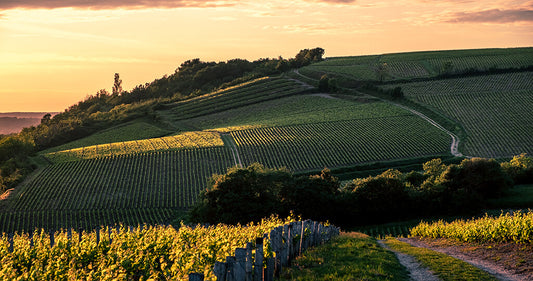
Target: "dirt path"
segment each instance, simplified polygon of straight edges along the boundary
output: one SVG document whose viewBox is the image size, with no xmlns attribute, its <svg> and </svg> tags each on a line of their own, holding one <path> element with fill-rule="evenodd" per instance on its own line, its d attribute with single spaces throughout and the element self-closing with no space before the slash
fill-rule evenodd
<svg viewBox="0 0 533 281">
<path fill-rule="evenodd" d="M 459 152 L 458 148 L 460 140 L 458 136 L 454 134 L 442 126 L 432 119 L 420 112 L 413 109 L 391 101 L 374 96 L 369 95 L 365 93 L 362 93 L 357 91 L 357 93 L 364 96 L 368 96 L 401 108 L 407 110 L 425 120 L 435 127 L 449 135 L 453 139 L 451 144 L 450 149 L 451 154 L 457 157 L 461 157 L 465 155 Z M 299 72 L 297 68 L 294 73 L 307 79 L 313 79 L 305 76 Z M 301 83 L 309 85 L 302 81 L 301 81 Z"/>
<path fill-rule="evenodd" d="M 453 257 L 464 261 L 478 268 L 487 272 L 495 277 L 500 280 L 505 281 L 514 281 L 531 280 L 530 277 L 532 276 L 527 276 L 524 274 L 518 274 L 504 268 L 504 267 L 489 260 L 471 256 L 464 253 L 465 252 L 460 251 L 458 247 L 451 246 L 443 247 L 438 247 L 430 245 L 420 240 L 413 238 L 398 238 L 398 240 L 408 243 L 416 247 L 421 247 L 430 249 L 439 252 L 446 254 Z"/>
<path fill-rule="evenodd" d="M 420 112 L 413 109 L 391 101 L 377 97 L 374 97 L 382 101 L 401 108 L 411 112 L 412 113 L 420 117 L 428 122 L 432 125 L 449 135 L 452 139 L 452 143 L 450 149 L 451 154 L 457 157 L 461 157 L 464 155 L 458 151 L 458 146 L 460 141 L 457 135 L 456 135 L 449 131 L 445 128 L 432 119 Z M 357 92 L 363 95 L 366 95 L 363 93 Z"/>
<path fill-rule="evenodd" d="M 232 152 L 235 163 L 235 165 L 240 166 L 238 167 L 243 167 L 241 159 L 237 149 L 236 144 L 233 138 L 229 134 L 225 133 L 221 134 L 221 136 L 224 143 L 229 147 Z"/>
<path fill-rule="evenodd" d="M 441 280 L 432 272 L 428 269 L 424 267 L 412 256 L 392 250 L 381 240 L 377 240 L 378 244 L 382 247 L 393 252 L 394 252 L 400 263 L 403 266 L 409 271 L 410 280 L 415 281 L 436 281 Z"/>
</svg>

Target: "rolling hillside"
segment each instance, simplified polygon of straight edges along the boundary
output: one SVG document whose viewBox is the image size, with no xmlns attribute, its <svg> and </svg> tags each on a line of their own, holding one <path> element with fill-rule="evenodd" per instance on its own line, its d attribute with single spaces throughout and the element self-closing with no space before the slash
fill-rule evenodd
<svg viewBox="0 0 533 281">
<path fill-rule="evenodd" d="M 533 72 L 524 70 L 533 64 L 533 48 L 429 52 L 341 58 L 333 58 L 298 70 L 308 83 L 325 73 L 339 79 L 340 87 L 373 80 L 380 89 L 403 88 L 404 100 L 389 101 L 363 88 L 342 90 L 336 93 L 317 93 L 306 83 L 285 76 L 261 78 L 207 94 L 176 102 L 161 104 L 155 109 L 153 120 L 140 119 L 116 126 L 76 141 L 40 152 L 49 164 L 37 171 L 15 189 L 7 199 L 0 203 L 0 231 L 32 230 L 36 227 L 55 229 L 72 226 L 89 229 L 100 225 L 150 223 L 169 223 L 193 204 L 212 173 L 224 173 L 228 167 L 259 162 L 269 167 L 286 167 L 298 173 L 316 172 L 325 167 L 331 168 L 356 169 L 360 166 L 385 161 L 394 166 L 395 161 L 407 161 L 413 165 L 431 157 L 451 157 L 452 138 L 447 130 L 429 122 L 416 111 L 408 110 L 411 105 L 424 109 L 424 114 L 443 116 L 465 131 L 460 140 L 460 151 L 469 156 L 509 157 L 524 152 L 533 153 L 529 136 L 533 135 L 531 109 Z M 388 65 L 382 82 L 374 67 L 384 64 Z M 461 77 L 453 76 L 466 71 L 472 73 Z M 477 73 L 497 70 L 503 73 Z M 501 71 L 513 66 L 513 71 Z M 439 69 L 446 64 L 448 69 Z"/>
</svg>

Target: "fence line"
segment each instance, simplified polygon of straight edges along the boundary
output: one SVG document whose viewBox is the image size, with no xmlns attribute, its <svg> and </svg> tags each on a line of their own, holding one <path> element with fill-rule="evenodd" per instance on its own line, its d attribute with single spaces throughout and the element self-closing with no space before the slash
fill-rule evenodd
<svg viewBox="0 0 533 281">
<path fill-rule="evenodd" d="M 273 281 L 275 277 L 279 277 L 283 268 L 290 266 L 292 259 L 304 252 L 307 248 L 321 244 L 338 235 L 340 231 L 336 226 L 326 226 L 314 221 L 307 220 L 305 221 L 291 223 L 272 229 L 269 234 L 256 238 L 255 245 L 255 257 L 252 253 L 252 242 L 247 243 L 246 248 L 236 248 L 234 256 L 227 256 L 225 262 L 216 262 L 212 270 L 218 281 Z M 265 258 L 263 250 L 263 246 L 265 238 L 269 238 L 271 248 L 273 253 L 273 257 Z M 201 273 L 191 273 L 189 276 L 189 281 L 203 281 L 205 277 Z"/>
</svg>

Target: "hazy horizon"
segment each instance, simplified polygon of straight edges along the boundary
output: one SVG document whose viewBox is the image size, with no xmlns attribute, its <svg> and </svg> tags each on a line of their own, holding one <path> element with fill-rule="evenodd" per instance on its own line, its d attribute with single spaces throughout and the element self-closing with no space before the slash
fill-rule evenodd
<svg viewBox="0 0 533 281">
<path fill-rule="evenodd" d="M 254 1 L 220 0 L 207 1 L 191 0 L 110 0 L 79 1 L 23 0 L 0 2 L 0 69 L 0 112 L 59 112 L 101 89 L 111 90 L 114 73 L 119 73 L 126 91 L 171 73 L 185 60 L 196 58 L 206 61 L 224 61 L 235 58 L 254 60 L 261 58 L 293 57 L 300 49 L 320 47 L 325 49 L 327 57 L 363 55 L 403 52 L 459 49 L 524 47 L 533 46 L 533 0 L 492 0 L 488 1 L 448 0 L 435 2 L 425 0 L 401 1 L 339 0 Z"/>
</svg>

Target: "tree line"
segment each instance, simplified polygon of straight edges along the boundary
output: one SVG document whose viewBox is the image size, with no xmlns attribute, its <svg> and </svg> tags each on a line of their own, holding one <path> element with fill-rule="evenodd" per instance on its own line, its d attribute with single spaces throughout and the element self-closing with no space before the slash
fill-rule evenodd
<svg viewBox="0 0 533 281">
<path fill-rule="evenodd" d="M 286 169 L 270 169 L 256 163 L 244 168 L 229 168 L 226 174 L 212 176 L 207 187 L 190 213 L 190 217 L 193 222 L 241 224 L 260 220 L 273 214 L 285 216 L 291 213 L 315 220 L 332 222 L 336 225 L 347 227 L 438 215 L 453 215 L 478 211 L 485 207 L 488 199 L 499 197 L 515 184 L 533 183 L 533 158 L 522 154 L 507 162 L 499 163 L 495 160 L 482 158 L 464 159 L 461 163 L 445 165 L 440 159 L 434 159 L 425 163 L 422 171 L 413 171 L 405 173 L 392 169 L 386 171 L 379 175 L 356 179 L 342 186 L 327 168 L 318 175 L 304 176 L 296 176 Z"/>
</svg>

